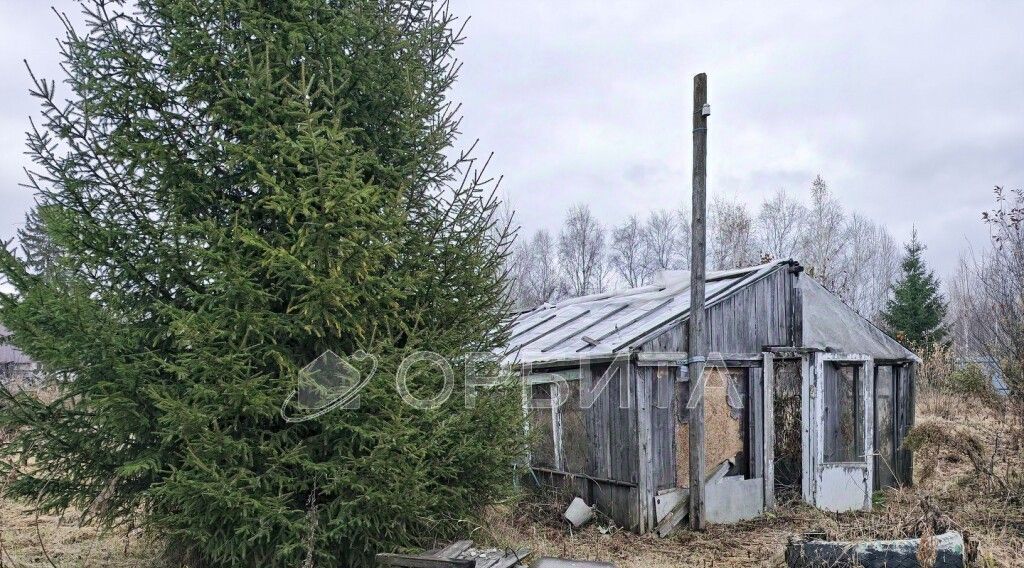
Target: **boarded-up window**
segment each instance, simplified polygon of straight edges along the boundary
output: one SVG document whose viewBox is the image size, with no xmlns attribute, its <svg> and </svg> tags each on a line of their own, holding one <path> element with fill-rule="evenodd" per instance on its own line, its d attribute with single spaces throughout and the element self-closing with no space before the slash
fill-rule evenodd
<svg viewBox="0 0 1024 568">
<path fill-rule="evenodd" d="M 552 406 L 551 402 L 553 389 L 552 384 L 537 384 L 531 386 L 531 394 L 532 400 L 530 412 L 530 423 L 531 465 L 538 467 L 554 469 L 556 465 L 552 417 Z"/>
<path fill-rule="evenodd" d="M 723 463 L 728 460 L 732 462 L 727 474 L 747 477 L 750 473 L 749 462 L 749 451 L 750 433 L 748 428 L 750 405 L 748 401 L 748 374 L 746 369 L 710 369 L 705 387 L 705 435 L 707 472 L 711 474 Z"/>
<path fill-rule="evenodd" d="M 862 366 L 836 363 L 826 363 L 825 368 L 824 434 L 824 461 L 833 463 L 842 462 L 864 462 L 864 445 L 864 412 L 861 394 Z"/>
<path fill-rule="evenodd" d="M 569 391 L 561 408 L 562 448 L 563 453 L 562 470 L 571 473 L 585 473 L 587 462 L 587 452 L 588 442 L 584 414 L 580 401 L 580 381 L 569 381 L 561 387 Z"/>
</svg>

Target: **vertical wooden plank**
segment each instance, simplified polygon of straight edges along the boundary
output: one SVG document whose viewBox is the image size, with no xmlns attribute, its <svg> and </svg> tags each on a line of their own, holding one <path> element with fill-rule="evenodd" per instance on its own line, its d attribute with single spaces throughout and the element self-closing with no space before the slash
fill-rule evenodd
<svg viewBox="0 0 1024 568">
<path fill-rule="evenodd" d="M 612 433 L 613 448 L 611 454 L 613 461 L 612 465 L 613 479 L 634 483 L 638 483 L 637 422 L 637 399 L 636 376 L 633 369 L 629 363 L 623 363 L 619 375 L 621 389 L 615 389 L 617 397 L 612 409 L 613 422 Z"/>
<path fill-rule="evenodd" d="M 562 445 L 563 441 L 561 422 L 561 413 L 560 404 L 566 394 L 559 382 L 552 382 L 550 386 L 551 414 L 554 452 L 554 469 L 560 471 L 564 471 L 563 449 Z"/>
<path fill-rule="evenodd" d="M 531 434 L 530 424 L 531 422 L 530 415 L 531 409 L 530 409 L 532 394 L 528 379 L 528 372 L 523 371 L 520 376 L 521 400 L 523 414 L 524 420 L 523 427 L 525 439 L 529 441 Z M 533 459 L 531 446 L 528 444 L 525 460 L 525 467 L 524 471 L 528 473 Z"/>
<path fill-rule="evenodd" d="M 868 357 L 863 368 L 864 378 L 862 386 L 862 398 L 864 411 L 863 426 L 864 461 L 868 464 L 864 507 L 865 511 L 870 511 L 872 507 L 872 489 L 874 485 L 874 468 L 872 467 L 874 451 L 874 423 L 875 417 L 873 396 L 874 374 L 874 359 Z"/>
<path fill-rule="evenodd" d="M 913 454 L 902 447 L 903 441 L 914 423 L 916 388 L 915 382 L 916 364 L 910 363 L 906 365 L 893 368 L 898 377 L 894 380 L 896 403 L 896 438 L 897 472 L 902 484 L 909 486 L 913 484 Z"/>
<path fill-rule="evenodd" d="M 597 402 L 595 401 L 589 408 L 584 405 L 583 411 L 587 440 L 587 460 L 585 472 L 588 476 L 599 477 L 597 463 L 597 426 L 595 418 Z M 581 365 L 580 379 L 581 399 L 581 404 L 583 404 L 582 400 L 584 391 L 592 388 L 594 378 L 591 365 Z"/>
<path fill-rule="evenodd" d="M 607 479 L 612 477 L 610 465 L 610 440 L 609 431 L 611 426 L 610 411 L 610 391 L 617 388 L 617 377 L 613 377 L 606 389 L 599 393 L 591 408 L 586 410 L 588 437 L 590 444 L 588 460 L 588 464 L 591 469 L 588 473 L 593 476 Z M 592 385 L 597 383 L 602 376 L 610 367 L 606 365 L 601 365 L 586 369 L 588 373 L 593 378 Z"/>
<path fill-rule="evenodd" d="M 876 366 L 875 372 L 873 400 L 875 408 L 874 435 L 875 450 L 874 463 L 875 480 L 874 489 L 898 486 L 900 478 L 900 468 L 896 442 L 898 438 L 897 416 L 895 390 L 895 382 L 898 376 L 898 367 L 887 365 Z"/>
<path fill-rule="evenodd" d="M 654 367 L 634 368 L 637 375 L 636 400 L 636 410 L 638 445 L 638 506 L 640 533 L 647 533 L 654 528 L 656 521 L 654 517 L 654 502 L 655 486 L 652 455 L 653 441 L 651 426 L 653 385 L 652 376 L 656 371 Z"/>
<path fill-rule="evenodd" d="M 674 452 L 675 432 L 675 409 L 674 405 L 675 387 L 675 367 L 658 367 L 653 370 L 652 379 L 655 383 L 653 390 L 656 394 L 656 398 L 652 402 L 652 418 L 651 422 L 652 438 L 652 457 L 655 491 L 676 487 L 675 478 L 675 456 Z"/>
<path fill-rule="evenodd" d="M 612 365 L 612 378 L 602 395 L 601 416 L 602 421 L 601 428 L 602 443 L 600 460 L 602 476 L 610 479 L 615 477 L 613 463 L 615 455 L 613 437 L 618 400 L 619 381 L 623 380 L 621 376 L 621 369 Z"/>
<path fill-rule="evenodd" d="M 908 375 L 908 386 L 909 396 L 907 418 L 908 418 L 906 432 L 908 432 L 914 425 L 916 421 L 916 381 L 917 363 L 911 363 L 906 367 Z M 905 449 L 906 457 L 904 466 L 905 484 L 909 486 L 913 484 L 913 453 Z"/>
<path fill-rule="evenodd" d="M 774 486 L 775 478 L 774 469 L 775 459 L 774 450 L 775 446 L 774 389 L 774 355 L 766 352 L 763 356 L 763 404 L 764 408 L 763 429 L 764 434 L 763 438 L 764 482 L 764 489 L 765 509 L 775 508 L 775 493 Z"/>
<path fill-rule="evenodd" d="M 791 282 L 792 304 L 791 310 L 793 315 L 791 325 L 792 334 L 791 341 L 791 345 L 796 346 L 803 346 L 803 308 L 802 291 L 800 285 L 801 274 L 792 274 Z"/>
<path fill-rule="evenodd" d="M 607 428 L 608 446 L 608 463 L 609 479 L 623 480 L 623 457 L 621 451 L 621 440 L 622 436 L 619 415 L 620 397 L 621 391 L 620 382 L 622 377 L 621 371 L 607 388 L 608 402 Z"/>
<path fill-rule="evenodd" d="M 748 433 L 750 452 L 750 472 L 752 478 L 763 478 L 764 472 L 764 456 L 763 435 L 764 430 L 763 397 L 763 368 L 751 367 L 748 371 L 748 401 L 750 408 L 748 415 Z"/>
<path fill-rule="evenodd" d="M 823 459 L 820 437 L 821 427 L 819 423 L 823 410 L 823 397 L 821 391 L 821 387 L 823 371 L 823 362 L 821 353 L 813 352 L 802 357 L 802 407 L 803 437 L 803 489 L 805 501 L 813 505 L 817 505 L 817 477 L 814 472 Z"/>
</svg>

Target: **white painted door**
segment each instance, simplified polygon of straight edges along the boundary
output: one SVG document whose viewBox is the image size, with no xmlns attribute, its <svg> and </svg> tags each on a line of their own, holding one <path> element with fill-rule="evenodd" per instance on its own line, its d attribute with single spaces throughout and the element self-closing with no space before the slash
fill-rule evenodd
<svg viewBox="0 0 1024 568">
<path fill-rule="evenodd" d="M 873 482 L 873 432 L 874 422 L 872 390 L 874 367 L 872 358 L 867 356 L 829 353 L 813 353 L 805 357 L 803 405 L 804 437 L 804 499 L 819 508 L 832 511 L 870 510 Z"/>
</svg>

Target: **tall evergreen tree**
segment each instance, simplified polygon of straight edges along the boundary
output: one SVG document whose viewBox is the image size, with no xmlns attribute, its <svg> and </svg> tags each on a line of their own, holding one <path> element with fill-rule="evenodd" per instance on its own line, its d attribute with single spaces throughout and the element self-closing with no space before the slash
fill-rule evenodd
<svg viewBox="0 0 1024 568">
<path fill-rule="evenodd" d="M 945 300 L 940 291 L 940 283 L 934 272 L 928 269 L 923 258 L 923 253 L 926 247 L 919 239 L 915 228 L 910 242 L 905 245 L 905 254 L 902 264 L 902 274 L 893 288 L 893 295 L 882 314 L 882 319 L 892 332 L 903 340 L 920 347 L 927 347 L 944 339 L 946 335 L 946 330 L 943 324 L 947 308 Z"/>
<path fill-rule="evenodd" d="M 0 274 L 16 291 L 0 295 L 0 317 L 21 348 L 59 379 L 61 396 L 52 403 L 4 391 L 0 424 L 18 433 L 0 452 L 0 478 L 13 480 L 5 491 L 56 512 L 75 505 L 90 519 L 109 525 L 134 519 L 164 535 L 170 553 L 191 565 L 365 566 L 373 553 L 449 536 L 480 506 L 506 494 L 523 444 L 518 390 L 497 387 L 471 405 L 448 403 L 439 408 L 413 409 L 396 394 L 395 375 L 406 355 L 428 349 L 454 361 L 467 352 L 490 352 L 504 343 L 509 231 L 498 223 L 493 181 L 466 155 L 453 152 L 460 117 L 447 95 L 459 68 L 452 52 L 462 39 L 455 17 L 428 0 L 253 2 L 249 0 L 82 0 L 87 24 L 77 31 L 68 20 L 61 48 L 69 93 L 57 94 L 55 82 L 33 77 L 44 120 L 31 128 L 27 144 L 36 168 L 28 180 L 47 209 L 42 227 L 62 278 L 43 278 L 9 250 L 0 255 Z M 359 406 L 296 424 L 285 421 L 279 408 L 296 386 L 299 370 L 328 349 L 343 355 L 363 350 L 380 358 L 376 374 L 363 390 Z M 440 391 L 444 369 L 423 362 L 411 369 L 420 396 Z"/>
</svg>

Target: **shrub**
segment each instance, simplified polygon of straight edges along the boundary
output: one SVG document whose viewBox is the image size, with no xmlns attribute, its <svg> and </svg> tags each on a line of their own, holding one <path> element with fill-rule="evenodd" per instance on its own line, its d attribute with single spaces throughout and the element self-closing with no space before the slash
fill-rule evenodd
<svg viewBox="0 0 1024 568">
<path fill-rule="evenodd" d="M 958 369 L 950 375 L 948 388 L 951 392 L 969 395 L 986 396 L 994 393 L 991 380 L 979 366 L 975 364 L 969 364 Z"/>
</svg>

